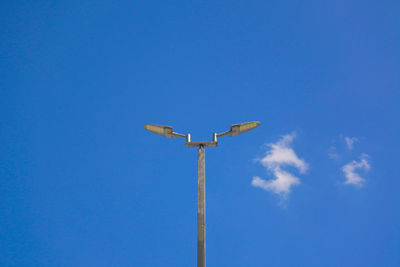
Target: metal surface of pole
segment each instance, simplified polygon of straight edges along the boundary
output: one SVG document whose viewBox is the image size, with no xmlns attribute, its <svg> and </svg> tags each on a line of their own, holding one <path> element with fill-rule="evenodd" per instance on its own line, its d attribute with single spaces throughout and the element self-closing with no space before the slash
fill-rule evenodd
<svg viewBox="0 0 400 267">
<path fill-rule="evenodd" d="M 197 254 L 198 262 L 197 267 L 205 267 L 205 152 L 204 147 L 200 144 L 198 151 L 198 216 L 198 247 Z"/>
</svg>

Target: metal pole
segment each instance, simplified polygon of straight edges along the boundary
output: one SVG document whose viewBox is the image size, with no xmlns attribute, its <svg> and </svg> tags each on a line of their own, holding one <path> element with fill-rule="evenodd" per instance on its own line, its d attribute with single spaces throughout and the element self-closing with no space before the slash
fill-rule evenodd
<svg viewBox="0 0 400 267">
<path fill-rule="evenodd" d="M 198 219 L 198 249 L 197 254 L 198 262 L 197 267 L 205 267 L 205 151 L 203 145 L 200 145 L 198 151 Z"/>
</svg>

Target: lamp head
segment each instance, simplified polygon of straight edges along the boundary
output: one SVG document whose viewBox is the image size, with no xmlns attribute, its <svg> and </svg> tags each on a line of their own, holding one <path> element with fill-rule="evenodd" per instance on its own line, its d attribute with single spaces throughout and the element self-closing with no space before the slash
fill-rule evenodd
<svg viewBox="0 0 400 267">
<path fill-rule="evenodd" d="M 143 126 L 145 127 L 144 128 L 149 131 L 155 133 L 169 138 L 173 138 L 174 136 L 173 132 L 173 128 L 170 126 L 165 126 L 157 125 L 147 124 Z"/>
<path fill-rule="evenodd" d="M 230 132 L 228 133 L 232 136 L 235 136 L 242 133 L 246 132 L 255 128 L 260 125 L 260 122 L 256 121 L 252 122 L 248 122 L 237 124 L 231 125 Z"/>
</svg>

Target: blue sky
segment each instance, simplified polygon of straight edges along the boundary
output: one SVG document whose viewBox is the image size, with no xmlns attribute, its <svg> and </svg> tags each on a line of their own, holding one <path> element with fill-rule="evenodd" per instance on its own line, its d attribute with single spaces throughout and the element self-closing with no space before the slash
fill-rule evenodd
<svg viewBox="0 0 400 267">
<path fill-rule="evenodd" d="M 191 133 L 193 141 L 211 139 L 212 133 L 226 131 L 231 124 L 256 120 L 262 123 L 257 129 L 239 136 L 221 138 L 218 147 L 206 149 L 206 231 L 207 266 L 400 266 L 399 124 L 400 108 L 400 2 L 396 1 L 338 1 L 46 1 L 1 1 L 0 13 L 0 266 L 196 266 L 197 154 L 195 148 L 186 148 L 181 139 L 169 139 L 144 131 L 143 125 L 149 123 L 170 125 L 183 134 Z"/>
</svg>

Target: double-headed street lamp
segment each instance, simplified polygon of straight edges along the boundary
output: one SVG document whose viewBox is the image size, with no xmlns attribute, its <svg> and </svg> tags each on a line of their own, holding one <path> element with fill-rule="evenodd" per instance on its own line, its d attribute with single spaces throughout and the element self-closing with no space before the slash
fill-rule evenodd
<svg viewBox="0 0 400 267">
<path fill-rule="evenodd" d="M 197 257 L 198 267 L 205 267 L 205 154 L 204 147 L 208 146 L 213 147 L 217 147 L 217 138 L 227 135 L 234 136 L 251 130 L 260 125 L 260 122 L 254 121 L 256 122 L 249 122 L 231 125 L 230 130 L 219 134 L 215 133 L 213 135 L 212 141 L 196 142 L 192 142 L 190 134 L 185 135 L 174 132 L 172 127 L 168 126 L 154 125 L 150 124 L 144 125 L 144 128 L 154 133 L 170 138 L 177 137 L 186 138 L 186 147 L 199 147 L 198 152 L 198 214 L 197 218 L 198 222 L 198 242 Z"/>
</svg>

